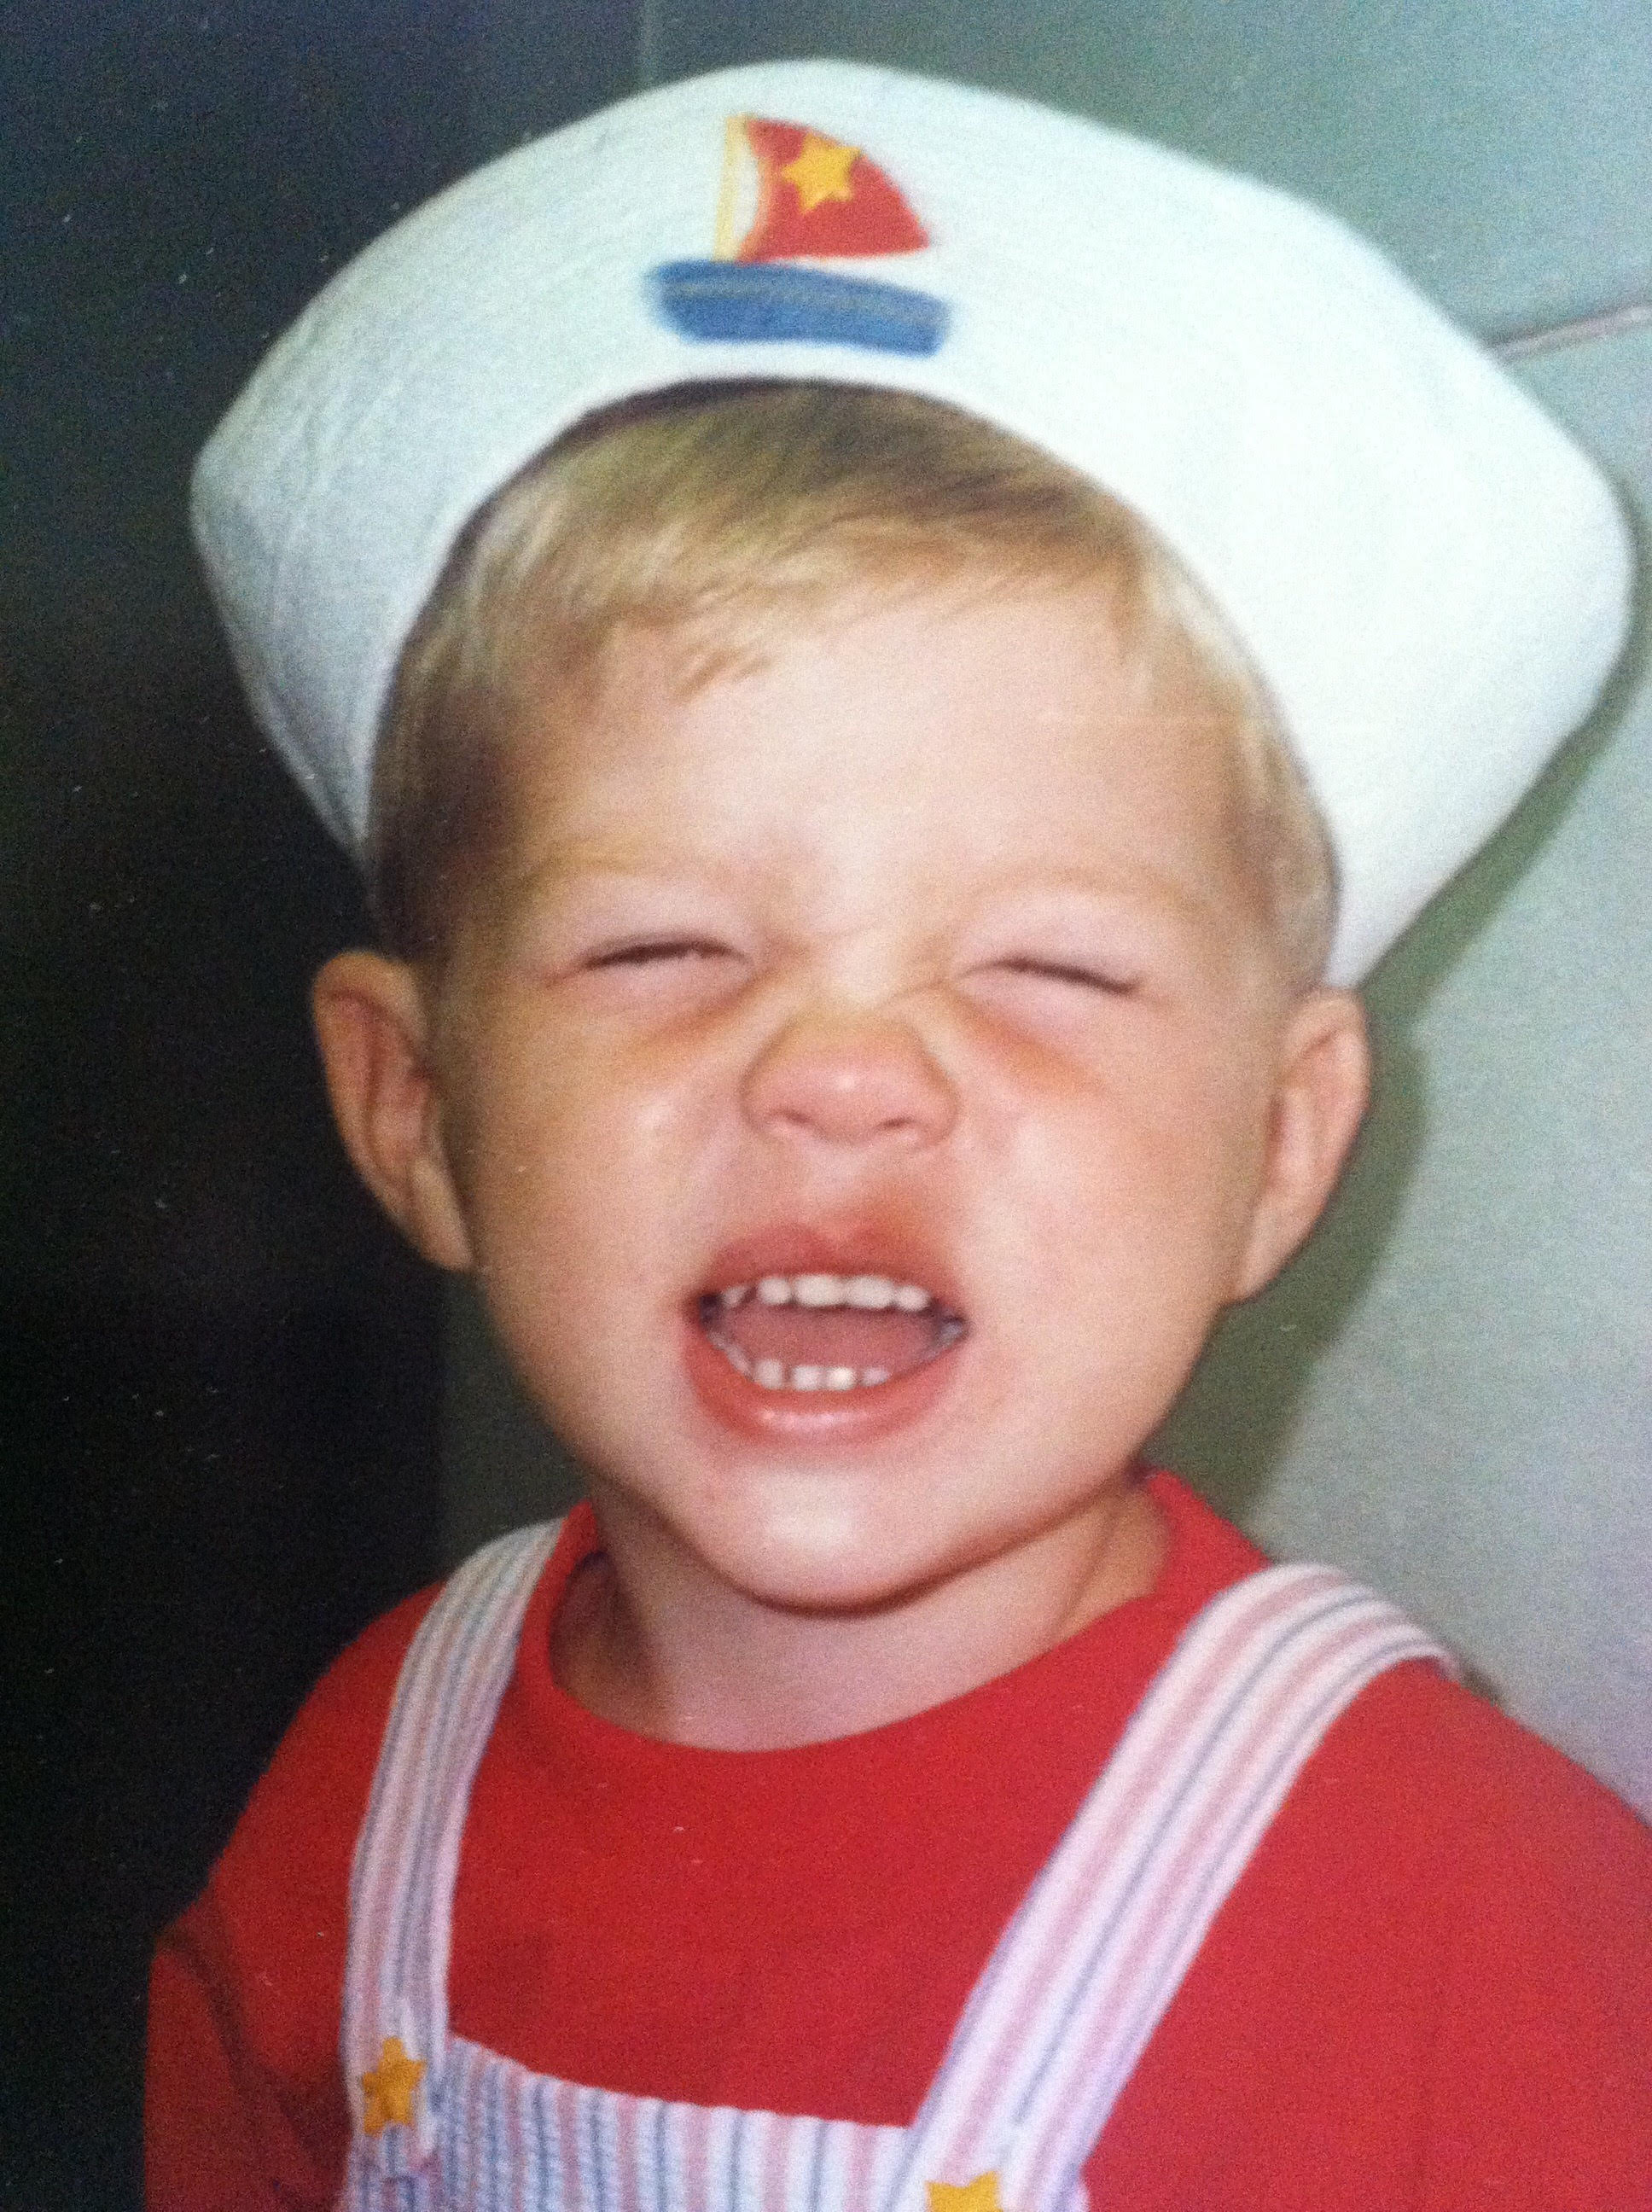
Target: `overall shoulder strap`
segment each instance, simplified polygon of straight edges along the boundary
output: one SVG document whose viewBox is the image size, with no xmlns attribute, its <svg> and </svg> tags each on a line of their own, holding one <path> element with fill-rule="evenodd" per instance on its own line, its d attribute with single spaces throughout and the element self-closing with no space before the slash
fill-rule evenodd
<svg viewBox="0 0 1652 2212">
<path fill-rule="evenodd" d="M 1206 1931 L 1296 1778 L 1333 1721 L 1376 1675 L 1404 1659 L 1449 1660 L 1436 1644 L 1384 1601 L 1329 1568 L 1288 1565 L 1265 1570 L 1219 1595 L 1194 1620 L 1152 1685 L 1075 1820 L 1011 1922 L 975 1988 L 916 2123 L 890 2212 L 925 2212 L 926 2184 L 963 2185 L 993 2174 L 1003 2212 L 1057 2212 L 1084 2202 L 1080 2173 L 1133 2066 L 1178 1988 Z"/>
<path fill-rule="evenodd" d="M 454 1881 L 471 1784 L 513 1665 L 524 1611 L 561 1528 L 554 1522 L 511 1533 L 484 1547 L 455 1571 L 422 1624 L 401 1668 L 353 1868 L 340 2051 L 353 2118 L 353 2141 L 343 2204 L 376 2203 L 383 2177 L 410 2175 L 433 2154 L 447 2042 L 446 1990 Z"/>
</svg>

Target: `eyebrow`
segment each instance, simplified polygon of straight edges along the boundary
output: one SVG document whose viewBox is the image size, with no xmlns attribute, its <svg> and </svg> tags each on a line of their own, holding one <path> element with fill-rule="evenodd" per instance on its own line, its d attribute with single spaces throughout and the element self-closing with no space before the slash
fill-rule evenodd
<svg viewBox="0 0 1652 2212">
<path fill-rule="evenodd" d="M 525 886 L 544 879 L 570 875 L 600 875 L 629 878 L 658 877 L 674 867 L 695 864 L 687 854 L 672 854 L 635 840 L 578 836 L 559 839 L 536 849 L 513 880 Z"/>
<path fill-rule="evenodd" d="M 529 915 L 554 903 L 576 884 L 590 882 L 665 886 L 691 874 L 699 884 L 720 890 L 740 872 L 719 863 L 714 855 L 683 849 L 677 850 L 624 837 L 575 837 L 556 841 L 534 853 L 527 866 L 504 877 L 500 887 L 500 909 Z"/>
<path fill-rule="evenodd" d="M 749 866 L 712 850 L 647 842 L 622 828 L 617 832 L 556 838 L 535 852 L 529 865 L 501 883 L 501 911 L 525 921 L 554 903 L 580 881 L 666 886 L 689 875 L 714 893 L 741 894 L 751 882 Z M 975 896 L 956 903 L 938 884 L 930 928 L 938 937 L 1003 902 L 1078 902 L 1093 908 L 1135 909 L 1180 930 L 1210 913 L 1221 901 L 1208 882 L 1187 880 L 1162 868 L 1141 866 L 1127 874 L 1103 866 L 1094 872 L 1064 857 L 1049 869 L 1018 870 L 981 888 Z M 797 872 L 776 860 L 764 867 L 767 878 L 797 891 Z"/>
<path fill-rule="evenodd" d="M 1129 880 L 1113 873 L 1089 873 L 1064 865 L 1045 874 L 1021 874 L 992 886 L 989 895 L 993 900 L 1030 902 L 1078 901 L 1094 907 L 1150 906 L 1184 914 L 1205 912 L 1218 902 L 1207 879 L 1189 880 L 1162 868 L 1144 866 Z"/>
</svg>

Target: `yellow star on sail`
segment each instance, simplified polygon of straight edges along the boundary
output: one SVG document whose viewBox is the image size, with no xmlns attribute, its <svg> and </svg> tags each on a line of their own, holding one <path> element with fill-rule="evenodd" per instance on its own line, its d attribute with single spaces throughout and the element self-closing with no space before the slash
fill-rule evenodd
<svg viewBox="0 0 1652 2212">
<path fill-rule="evenodd" d="M 848 173 L 859 156 L 859 149 L 823 137 L 812 131 L 806 134 L 801 149 L 779 173 L 797 189 L 802 214 L 807 215 L 827 201 L 851 202 L 854 197 Z"/>
<path fill-rule="evenodd" d="M 385 2039 L 378 2067 L 360 2077 L 366 2100 L 362 2124 L 367 2133 L 376 2137 L 388 2124 L 413 2124 L 415 2095 L 425 2069 L 425 2063 L 410 2057 L 400 2039 L 393 2036 Z"/>
<path fill-rule="evenodd" d="M 928 2212 L 1003 2212 L 999 2196 L 999 2178 L 996 2172 L 988 2171 L 963 2186 L 932 2181 L 926 2183 Z"/>
</svg>

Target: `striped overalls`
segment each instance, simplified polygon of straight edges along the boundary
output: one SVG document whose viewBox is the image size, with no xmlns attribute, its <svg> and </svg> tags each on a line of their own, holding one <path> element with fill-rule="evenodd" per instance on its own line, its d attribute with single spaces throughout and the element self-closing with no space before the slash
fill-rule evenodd
<svg viewBox="0 0 1652 2212">
<path fill-rule="evenodd" d="M 1082 2212 L 1083 2170 L 1119 2094 L 1220 1907 L 1296 1777 L 1333 1721 L 1374 1676 L 1402 1659 L 1445 1657 L 1430 1639 L 1381 1600 L 1326 1567 L 1274 1566 L 1219 1594 L 1191 1623 L 982 1971 L 914 2122 L 908 2128 L 681 2105 L 544 2077 L 449 2033 L 446 1990 L 454 1881 L 471 1783 L 513 1663 L 522 1616 L 557 1533 L 549 1525 L 501 1538 L 458 1571 L 424 1621 L 403 1666 L 355 1863 L 341 2045 L 355 2126 L 340 2212 Z"/>
</svg>

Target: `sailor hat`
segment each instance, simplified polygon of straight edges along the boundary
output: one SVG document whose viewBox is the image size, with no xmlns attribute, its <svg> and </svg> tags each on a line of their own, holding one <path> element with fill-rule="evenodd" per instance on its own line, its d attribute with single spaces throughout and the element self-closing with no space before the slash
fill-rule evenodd
<svg viewBox="0 0 1652 2212">
<path fill-rule="evenodd" d="M 1270 691 L 1330 825 L 1343 885 L 1333 979 L 1357 979 L 1495 827 L 1595 698 L 1626 629 L 1631 557 L 1621 514 L 1601 476 L 1487 356 L 1340 223 L 1277 191 L 1096 125 L 1011 98 L 858 65 L 817 60 L 737 68 L 642 94 L 486 166 L 398 224 L 337 276 L 273 349 L 201 457 L 193 515 L 210 580 L 256 714 L 331 831 L 360 852 L 374 745 L 401 648 L 468 517 L 535 454 L 595 408 L 689 381 L 794 378 L 908 390 L 957 404 L 1047 450 L 1131 505 L 1173 548 L 1224 615 Z"/>
</svg>

